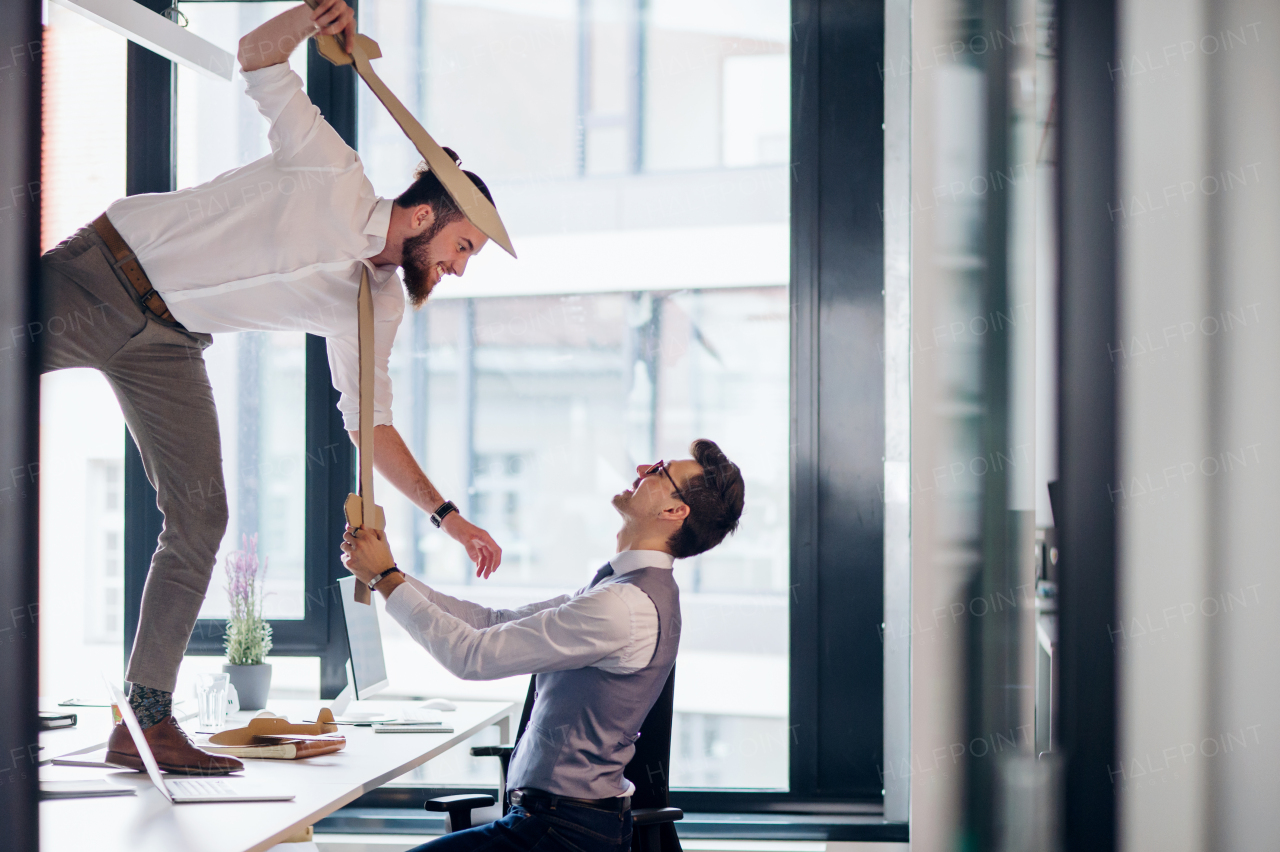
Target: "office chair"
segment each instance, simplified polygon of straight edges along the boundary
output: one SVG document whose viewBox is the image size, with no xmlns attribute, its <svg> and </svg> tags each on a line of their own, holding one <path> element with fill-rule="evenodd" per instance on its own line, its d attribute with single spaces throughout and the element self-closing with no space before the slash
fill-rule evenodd
<svg viewBox="0 0 1280 852">
<path fill-rule="evenodd" d="M 642 725 L 634 756 L 624 769 L 624 774 L 636 787 L 632 800 L 633 831 L 632 852 L 682 852 L 674 822 L 683 818 L 682 810 L 670 806 L 669 781 L 675 671 L 673 667 L 660 695 Z M 427 811 L 446 812 L 446 833 L 472 827 L 472 808 L 492 806 L 496 802 L 493 796 L 464 794 L 433 799 L 424 803 Z M 499 793 L 505 815 L 509 809 L 505 786 L 513 746 L 482 746 L 471 748 L 472 757 L 493 756 L 499 759 Z M 518 727 L 517 740 L 523 734 L 530 720 L 535 696 L 536 676 L 532 676 Z"/>
</svg>

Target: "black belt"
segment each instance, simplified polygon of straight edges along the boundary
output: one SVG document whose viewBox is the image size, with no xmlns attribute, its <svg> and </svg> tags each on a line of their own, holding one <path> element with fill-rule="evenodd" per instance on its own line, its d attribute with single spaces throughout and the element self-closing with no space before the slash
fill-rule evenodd
<svg viewBox="0 0 1280 852">
<path fill-rule="evenodd" d="M 534 788 L 523 788 L 511 791 L 509 796 L 512 806 L 522 806 L 533 803 L 541 802 L 553 807 L 559 802 L 564 802 L 582 805 L 612 812 L 624 812 L 631 809 L 631 796 L 594 799 L 578 798 L 558 795 Z"/>
</svg>

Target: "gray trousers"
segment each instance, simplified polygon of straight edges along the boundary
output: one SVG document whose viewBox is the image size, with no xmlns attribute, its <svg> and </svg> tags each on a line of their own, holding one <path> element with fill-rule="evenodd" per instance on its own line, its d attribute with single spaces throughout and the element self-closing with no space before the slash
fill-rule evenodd
<svg viewBox="0 0 1280 852">
<path fill-rule="evenodd" d="M 37 330 L 42 372 L 84 366 L 101 371 L 112 387 L 140 453 L 148 479 L 155 488 L 164 523 L 144 587 L 140 617 L 126 677 L 127 681 L 172 692 L 185 649 L 206 593 L 228 519 L 216 409 L 202 353 L 212 342 L 211 336 L 168 325 L 143 310 L 135 291 L 114 265 L 114 260 L 93 228 L 87 226 L 42 257 L 44 281 L 41 326 Z"/>
</svg>

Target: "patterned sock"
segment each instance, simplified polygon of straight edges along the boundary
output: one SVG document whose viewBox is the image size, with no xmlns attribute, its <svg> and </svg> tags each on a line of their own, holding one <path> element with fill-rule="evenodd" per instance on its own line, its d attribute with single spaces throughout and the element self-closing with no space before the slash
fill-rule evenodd
<svg viewBox="0 0 1280 852">
<path fill-rule="evenodd" d="M 155 725 L 171 715 L 172 699 L 172 693 L 135 683 L 130 686 L 129 702 L 142 728 L 146 729 Z"/>
</svg>

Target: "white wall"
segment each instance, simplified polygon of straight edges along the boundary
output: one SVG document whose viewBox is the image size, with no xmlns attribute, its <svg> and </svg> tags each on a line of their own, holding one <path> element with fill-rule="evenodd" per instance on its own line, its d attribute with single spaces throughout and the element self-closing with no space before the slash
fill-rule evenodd
<svg viewBox="0 0 1280 852">
<path fill-rule="evenodd" d="M 1215 526 L 1208 592 L 1229 605 L 1215 616 L 1203 616 L 1213 605 L 1200 601 L 1200 614 L 1209 624 L 1210 663 L 1205 737 L 1243 737 L 1247 745 L 1208 758 L 1212 746 L 1202 737 L 1199 748 L 1208 766 L 1208 849 L 1249 850 L 1274 846 L 1280 833 L 1276 770 L 1280 762 L 1277 710 L 1280 705 L 1280 668 L 1273 657 L 1280 644 L 1280 615 L 1277 611 L 1274 529 L 1280 501 L 1276 428 L 1280 420 L 1280 390 L 1275 379 L 1280 357 L 1280 277 L 1280 242 L 1276 238 L 1280 213 L 1280 9 L 1275 2 L 1213 4 L 1205 33 L 1244 33 L 1247 41 L 1215 56 L 1210 79 L 1210 174 L 1247 173 L 1248 183 L 1210 197 L 1211 222 L 1215 223 L 1210 301 L 1213 314 L 1248 312 L 1248 326 L 1230 320 L 1231 330 L 1212 339 L 1217 351 L 1211 381 L 1218 391 L 1211 411 L 1212 449 L 1218 451 L 1261 443 L 1247 468 L 1237 468 L 1213 479 L 1212 517 Z"/>
<path fill-rule="evenodd" d="M 1140 625 L 1161 617 L 1163 608 L 1201 599 L 1207 591 L 1208 529 L 1206 514 L 1209 484 L 1202 476 L 1175 480 L 1167 492 L 1143 494 L 1149 478 L 1161 484 L 1169 467 L 1210 454 L 1208 340 L 1199 335 L 1159 352 L 1145 351 L 1163 339 L 1163 330 L 1202 318 L 1208 312 L 1206 222 L 1208 198 L 1198 193 L 1174 197 L 1175 207 L 1147 212 L 1153 198 L 1165 203 L 1164 188 L 1206 173 L 1205 56 L 1196 53 L 1153 76 L 1116 74 L 1122 126 L 1120 148 L 1121 202 L 1113 212 L 1121 245 L 1118 350 L 1113 356 L 1119 372 L 1121 485 L 1113 487 L 1119 530 L 1119 607 L 1126 629 L 1112 634 L 1119 656 L 1121 723 L 1117 749 L 1127 771 L 1113 776 L 1119 790 L 1124 845 L 1128 848 L 1157 848 L 1171 852 L 1200 848 L 1204 829 L 1204 762 L 1189 761 L 1152 775 L 1132 777 L 1145 764 L 1205 728 L 1206 621 L 1194 618 L 1158 635 L 1140 635 Z M 1127 3 L 1120 18 L 1120 55 L 1160 57 L 1163 46 L 1197 38 L 1206 25 L 1199 0 Z"/>
<path fill-rule="evenodd" d="M 1274 768 L 1280 758 L 1275 712 L 1280 703 L 1280 670 L 1272 657 L 1280 636 L 1275 600 L 1273 531 L 1280 502 L 1275 430 L 1280 412 L 1280 388 L 1274 378 L 1280 358 L 1277 312 L 1280 146 L 1280 9 L 1273 3 L 1135 0 L 1122 6 L 1120 63 L 1113 73 L 1121 97 L 1121 199 L 1113 211 L 1121 242 L 1120 329 L 1113 357 L 1119 370 L 1121 475 L 1114 497 L 1120 523 L 1120 622 L 1113 633 L 1120 664 L 1120 743 L 1115 778 L 1120 801 L 1122 847 L 1133 850 L 1249 850 L 1273 847 L 1280 828 Z"/>
</svg>

